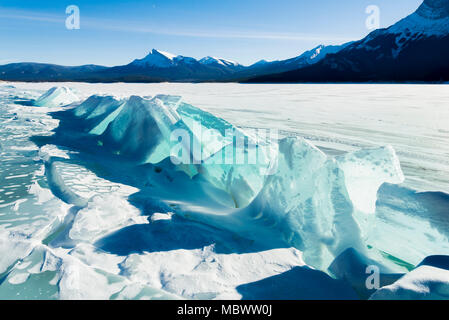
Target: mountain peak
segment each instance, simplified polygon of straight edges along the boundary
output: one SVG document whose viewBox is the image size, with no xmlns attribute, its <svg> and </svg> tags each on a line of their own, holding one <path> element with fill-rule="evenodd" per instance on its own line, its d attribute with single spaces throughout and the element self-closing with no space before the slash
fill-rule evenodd
<svg viewBox="0 0 449 320">
<path fill-rule="evenodd" d="M 239 64 L 233 61 L 215 57 L 209 56 L 207 56 L 198 61 L 203 64 L 217 64 L 225 66 L 238 66 Z"/>
<path fill-rule="evenodd" d="M 132 62 L 133 65 L 142 66 L 150 66 L 154 67 L 165 68 L 169 67 L 173 65 L 173 59 L 177 56 L 170 53 L 155 49 L 152 49 L 149 54 L 142 59 L 137 59 Z"/>
<path fill-rule="evenodd" d="M 325 46 L 321 44 L 316 47 L 312 49 L 312 56 L 311 54 L 310 59 L 314 59 L 320 55 L 322 51 L 325 47 Z"/>
<path fill-rule="evenodd" d="M 198 61 L 194 58 L 184 56 L 180 55 L 176 55 L 163 51 L 156 49 L 152 49 L 147 56 L 141 59 L 134 60 L 131 64 L 135 66 L 144 67 L 168 68 L 183 64 L 193 64 L 198 62 L 204 65 L 208 65 L 212 64 L 219 65 L 222 67 L 240 67 L 239 63 L 229 60 L 208 56 Z"/>
<path fill-rule="evenodd" d="M 416 14 L 424 18 L 431 19 L 440 19 L 444 18 L 449 17 L 449 1 L 447 0 L 424 0 L 424 1 L 418 9 L 417 8 Z"/>
<path fill-rule="evenodd" d="M 260 60 L 256 62 L 253 64 L 251 65 L 253 66 L 257 66 L 255 65 L 259 66 L 269 64 L 270 62 L 264 59 Z"/>
<path fill-rule="evenodd" d="M 156 49 L 152 49 L 150 54 L 153 55 L 159 55 L 164 57 L 170 60 L 173 60 L 176 56 L 176 55 L 163 51 Z"/>
<path fill-rule="evenodd" d="M 449 0 L 425 0 L 421 5 L 414 13 L 403 19 L 389 28 L 388 29 L 388 33 L 400 34 L 404 34 L 404 39 L 417 35 L 434 36 L 440 37 L 449 35 Z"/>
</svg>

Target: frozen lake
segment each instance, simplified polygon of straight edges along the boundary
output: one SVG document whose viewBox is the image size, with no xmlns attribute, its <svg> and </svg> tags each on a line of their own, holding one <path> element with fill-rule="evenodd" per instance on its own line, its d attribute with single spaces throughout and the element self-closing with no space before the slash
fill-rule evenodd
<svg viewBox="0 0 449 320">
<path fill-rule="evenodd" d="M 391 144 L 398 154 L 406 179 L 405 185 L 420 191 L 441 191 L 449 193 L 449 85 L 341 84 L 288 84 L 284 85 L 210 84 L 184 84 L 172 83 L 150 84 L 106 84 L 60 83 L 76 90 L 82 98 L 98 93 L 126 96 L 132 95 L 151 96 L 158 94 L 181 95 L 185 101 L 210 112 L 238 126 L 277 129 L 284 135 L 299 135 L 306 138 L 330 154 L 368 147 L 380 146 Z M 17 88 L 42 92 L 54 86 L 54 83 L 15 83 Z"/>
<path fill-rule="evenodd" d="M 271 299 L 360 299 L 346 282 L 330 276 L 327 268 L 343 249 L 353 247 L 398 273 L 408 272 L 429 254 L 449 254 L 449 222 L 447 218 L 449 185 L 449 87 L 445 85 L 253 85 L 227 84 L 173 84 L 0 83 L 0 299 Z M 201 167 L 194 178 L 168 161 L 138 163 L 121 156 L 121 146 L 140 149 L 161 135 L 147 130 L 165 123 L 153 113 L 154 101 L 146 98 L 157 94 L 182 95 L 183 101 L 243 128 L 278 129 L 281 136 L 293 136 L 280 142 L 280 170 L 266 180 L 250 167 L 230 168 Z M 54 86 L 66 86 L 76 97 L 75 109 L 35 105 L 38 97 Z M 170 109 L 170 97 L 162 107 L 181 118 L 175 124 L 199 118 L 217 126 L 222 120 L 181 103 Z M 94 94 L 107 94 L 126 99 L 133 94 L 142 97 L 115 105 L 112 98 L 100 97 L 101 103 L 92 106 L 79 103 Z M 128 132 L 110 154 L 103 137 L 117 120 L 115 133 Z M 110 117 L 106 131 L 98 136 L 87 129 L 91 124 L 98 128 Z M 403 184 L 397 158 L 392 148 L 373 148 L 393 145 L 405 176 Z M 77 110 L 82 114 L 84 108 L 92 113 L 72 119 Z M 222 189 L 213 178 L 226 180 Z M 237 203 L 242 199 L 249 201 L 241 206 Z M 379 188 L 378 182 L 391 181 Z"/>
</svg>

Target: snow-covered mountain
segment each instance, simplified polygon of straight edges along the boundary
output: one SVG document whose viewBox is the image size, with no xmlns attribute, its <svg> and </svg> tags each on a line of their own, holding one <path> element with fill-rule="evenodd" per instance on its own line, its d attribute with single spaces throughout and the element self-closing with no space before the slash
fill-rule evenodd
<svg viewBox="0 0 449 320">
<path fill-rule="evenodd" d="M 422 5 L 418 8 L 416 12 L 403 19 L 391 27 L 387 29 L 389 33 L 398 34 L 422 35 L 428 37 L 431 36 L 446 36 L 449 32 L 449 1 L 445 0 L 425 0 Z"/>
<path fill-rule="evenodd" d="M 156 49 L 152 49 L 147 56 L 141 59 L 136 59 L 128 65 L 110 68 L 104 72 L 105 76 L 114 79 L 126 77 L 130 78 L 139 79 L 143 81 L 221 81 L 232 78 L 234 74 L 246 68 L 235 62 L 221 58 L 207 57 L 198 60 L 194 58 L 181 55 L 177 55 Z"/>
<path fill-rule="evenodd" d="M 349 44 L 339 46 L 327 46 L 321 45 L 298 56 L 290 59 L 274 61 L 270 62 L 263 60 L 249 66 L 244 66 L 236 62 L 226 59 L 208 56 L 198 60 L 194 58 L 177 55 L 154 49 L 145 58 L 135 60 L 126 67 L 129 68 L 134 68 L 133 73 L 144 71 L 146 75 L 161 76 L 172 81 L 197 80 L 217 80 L 222 81 L 239 79 L 250 76 L 267 74 L 298 69 L 298 68 L 317 63 L 330 53 L 335 53 Z"/>
<path fill-rule="evenodd" d="M 401 20 L 389 28 L 373 32 L 364 39 L 358 43 L 357 48 L 369 50 L 376 49 L 389 49 L 388 47 L 384 48 L 378 48 L 371 46 L 372 42 L 383 37 L 389 37 L 394 38 L 394 45 L 391 46 L 393 58 L 397 58 L 400 52 L 414 43 L 424 41 L 430 38 L 443 38 L 449 36 L 449 0 L 425 0 L 421 6 L 412 14 Z M 431 50 L 436 48 L 428 48 Z"/>
<path fill-rule="evenodd" d="M 77 81 L 112 82 L 116 81 L 133 82 L 190 81 L 194 82 L 201 81 L 233 81 L 244 78 L 292 70 L 316 63 L 322 59 L 328 54 L 337 52 L 346 46 L 327 46 L 322 45 L 291 59 L 270 62 L 263 60 L 250 66 L 244 66 L 238 63 L 227 59 L 209 56 L 198 60 L 194 58 L 181 55 L 172 54 L 161 50 L 153 49 L 144 57 L 133 61 L 127 65 L 108 68 L 94 66 L 90 68 L 82 67 L 67 67 L 38 64 L 39 68 L 38 72 L 27 64 L 13 64 L 0 66 L 0 78 L 6 80 L 45 81 L 66 81 L 70 80 Z M 57 72 L 53 71 L 47 75 L 44 71 L 57 68 Z M 70 75 L 73 69 L 73 76 Z"/>
<path fill-rule="evenodd" d="M 299 68 L 292 71 L 254 78 L 249 81 L 258 82 L 298 82 L 367 81 L 449 81 L 449 0 L 425 0 L 415 12 L 388 28 L 375 30 L 362 40 L 351 43 L 341 50 L 328 56 L 314 65 Z"/>
<path fill-rule="evenodd" d="M 176 55 L 156 49 L 152 49 L 148 55 L 142 59 L 137 59 L 132 62 L 131 65 L 142 67 L 146 67 L 167 68 L 179 66 L 183 64 L 193 64 L 198 63 L 204 65 L 213 65 L 232 68 L 241 67 L 239 63 L 225 59 L 207 56 L 199 60 L 197 60 L 194 58 L 180 55 Z"/>
<path fill-rule="evenodd" d="M 237 67 L 241 65 L 234 61 L 208 56 L 206 57 L 205 57 L 198 61 L 202 64 L 209 65 L 220 65 L 230 67 Z"/>
<path fill-rule="evenodd" d="M 325 58 L 327 54 L 332 54 L 337 52 L 349 45 L 351 43 L 347 43 L 340 46 L 330 46 L 320 45 L 316 47 L 311 50 L 305 52 L 299 56 L 285 61 L 285 64 L 296 64 L 301 66 L 306 65 L 311 65 L 316 63 L 320 61 Z"/>
<path fill-rule="evenodd" d="M 351 43 L 347 43 L 339 46 L 330 46 L 320 45 L 310 50 L 303 53 L 296 57 L 285 60 L 269 61 L 261 60 L 248 67 L 243 70 L 237 75 L 240 77 L 257 76 L 266 75 L 274 73 L 283 72 L 294 70 L 318 63 L 329 54 L 339 52 Z"/>
</svg>

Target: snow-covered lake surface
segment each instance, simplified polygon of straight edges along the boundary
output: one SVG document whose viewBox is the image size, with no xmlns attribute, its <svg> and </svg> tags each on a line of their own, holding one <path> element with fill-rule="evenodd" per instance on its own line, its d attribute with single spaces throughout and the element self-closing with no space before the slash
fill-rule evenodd
<svg viewBox="0 0 449 320">
<path fill-rule="evenodd" d="M 311 85 L 162 84 L 8 83 L 0 83 L 0 299 L 74 299 L 156 299 L 185 298 L 189 299 L 358 298 L 364 296 L 327 270 L 329 265 L 344 246 L 361 250 L 392 272 L 405 274 L 428 255 L 449 253 L 449 85 Z M 291 147 L 303 154 L 310 167 L 303 167 L 292 152 L 281 157 L 280 167 L 307 176 L 298 185 L 298 195 L 273 181 L 292 178 L 284 171 L 258 189 L 259 195 L 247 196 L 234 180 L 230 190 L 222 190 L 208 180 L 190 179 L 165 164 L 137 166 L 126 161 L 120 162 L 82 149 L 92 143 L 85 135 L 75 139 L 71 131 L 55 130 L 66 120 L 66 128 L 73 129 L 72 121 L 53 113 L 74 107 L 93 94 L 110 95 L 125 99 L 132 95 L 149 98 L 138 101 L 145 104 L 157 94 L 182 96 L 183 101 L 243 129 L 256 128 L 277 129 L 282 137 L 295 137 L 281 145 L 281 151 Z M 327 168 L 326 156 L 336 160 L 347 179 L 343 183 L 334 169 L 332 177 L 325 178 L 318 163 Z M 351 223 L 341 218 L 336 202 L 345 210 L 350 210 L 361 231 L 360 239 L 352 235 Z M 348 204 L 343 205 L 323 181 L 338 185 Z M 320 191 L 311 204 L 300 197 L 311 192 L 307 182 Z M 53 92 L 35 101 L 54 85 L 70 88 L 59 91 L 57 99 L 51 99 Z M 391 182 L 380 187 L 376 206 L 370 216 L 369 201 L 375 203 L 378 186 L 384 181 Z M 402 173 L 396 171 L 396 153 L 406 180 L 400 184 Z M 322 151 L 316 150 L 296 137 L 305 138 Z M 313 207 L 313 218 L 301 213 Z M 141 130 L 138 119 L 130 125 Z M 99 139 L 96 143 L 102 147 L 108 140 Z M 271 198 L 278 192 L 284 200 Z M 279 210 L 290 216 L 285 221 Z M 315 169 L 321 173 L 308 176 Z M 288 184 L 293 190 L 297 181 Z M 71 107 L 61 106 L 74 101 Z"/>
</svg>

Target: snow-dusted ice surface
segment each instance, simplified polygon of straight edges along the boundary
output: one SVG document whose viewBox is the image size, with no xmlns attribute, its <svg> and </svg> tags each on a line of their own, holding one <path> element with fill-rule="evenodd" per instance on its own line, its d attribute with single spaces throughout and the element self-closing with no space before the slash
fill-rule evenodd
<svg viewBox="0 0 449 320">
<path fill-rule="evenodd" d="M 367 298 L 372 292 L 361 291 L 354 272 L 362 260 L 378 266 L 385 277 L 382 288 L 372 298 L 425 297 L 410 285 L 423 277 L 441 284 L 431 297 L 445 297 L 448 280 L 442 266 L 420 267 L 408 273 L 426 257 L 432 255 L 449 255 L 449 170 L 449 110 L 445 107 L 449 99 L 448 86 L 386 85 L 248 85 L 226 84 L 95 84 L 67 83 L 53 89 L 54 84 L 0 83 L 0 298 L 11 299 L 296 299 L 348 299 Z M 256 145 L 263 162 L 252 165 L 215 164 L 220 150 L 228 152 L 234 148 L 224 133 L 230 128 Z M 171 133 L 179 128 L 187 131 L 206 153 L 207 160 L 190 165 L 177 164 L 170 160 Z M 278 129 L 279 139 L 252 136 L 253 128 Z M 204 130 L 214 129 L 219 135 L 205 139 L 194 130 L 198 124 Z M 356 256 L 346 254 L 348 249 L 355 250 Z M 182 152 L 191 152 L 182 145 Z M 404 287 L 411 291 L 403 295 Z"/>
</svg>

